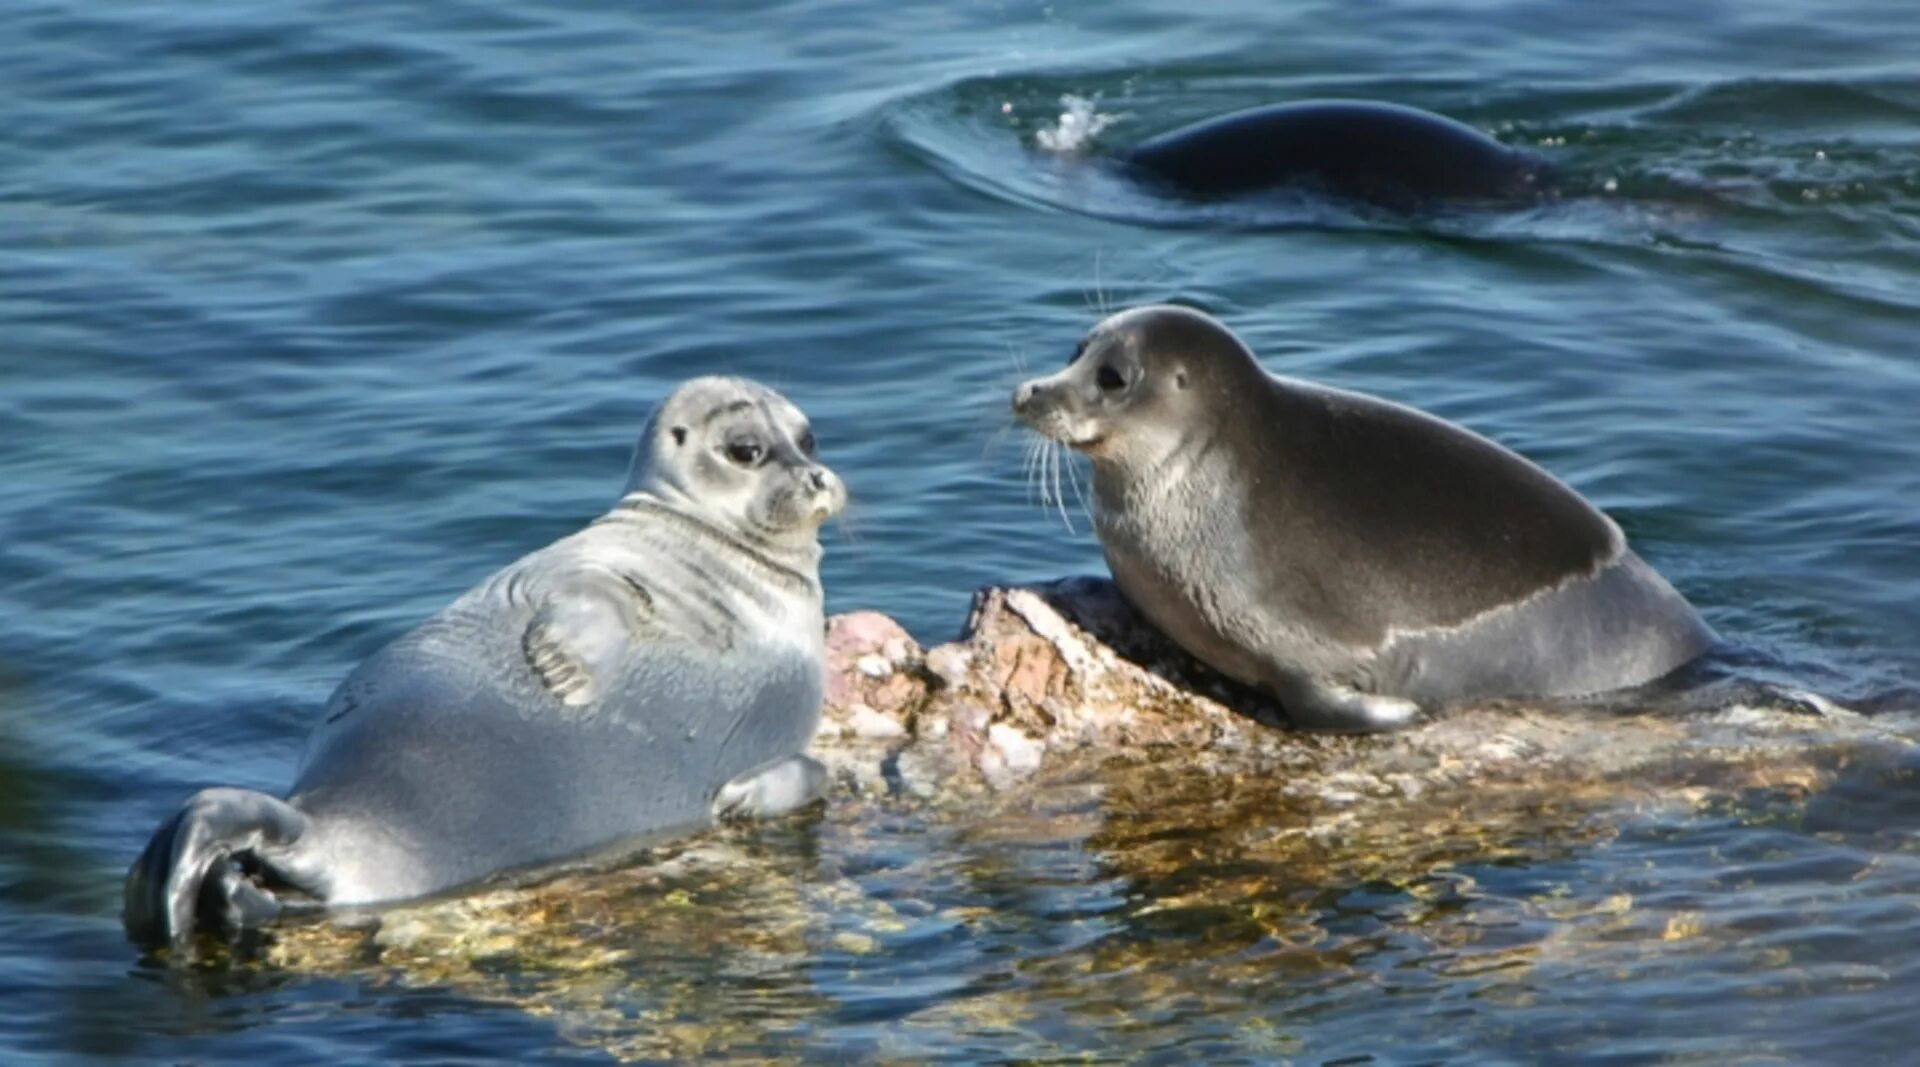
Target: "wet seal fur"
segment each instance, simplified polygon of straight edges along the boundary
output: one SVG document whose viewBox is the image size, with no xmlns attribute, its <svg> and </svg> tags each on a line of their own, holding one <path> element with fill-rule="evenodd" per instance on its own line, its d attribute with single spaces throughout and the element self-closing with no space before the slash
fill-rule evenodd
<svg viewBox="0 0 1920 1067">
<path fill-rule="evenodd" d="M 1245 109 L 1163 134 L 1119 154 L 1120 167 L 1138 181 L 1193 200 L 1218 200 L 1283 188 L 1303 188 L 1401 211 L 1420 211 L 1448 203 L 1525 201 L 1546 190 L 1553 171 L 1542 157 L 1505 145 L 1454 119 L 1406 106 L 1374 101 L 1337 99 L 1300 101 Z"/>
<path fill-rule="evenodd" d="M 843 484 L 817 458 L 805 415 L 772 390 L 740 379 L 702 378 L 681 385 L 657 410 L 640 439 L 625 494 L 611 511 L 580 531 L 509 565 L 361 664 L 332 695 L 287 799 L 228 787 L 202 790 L 158 830 L 126 878 L 125 924 L 137 942 L 180 947 L 198 927 L 236 932 L 275 917 L 286 892 L 330 906 L 389 902 L 453 889 L 495 874 L 703 828 L 724 815 L 770 815 L 806 804 L 824 787 L 825 771 L 804 752 L 817 728 L 825 683 L 818 526 L 845 504 Z"/>
<path fill-rule="evenodd" d="M 1030 428 L 1091 457 L 1096 526 L 1111 572 L 1130 601 L 1176 644 L 1233 679 L 1272 691 L 1296 727 L 1364 733 L 1407 726 L 1425 709 L 1485 699 L 1574 697 L 1633 687 L 1664 676 L 1708 650 L 1713 634 L 1683 597 L 1631 550 L 1614 522 L 1535 464 L 1468 430 L 1393 402 L 1267 374 L 1241 340 L 1212 318 L 1184 307 L 1150 306 L 1115 314 L 1090 331 L 1066 370 L 1018 386 L 1012 410 Z"/>
</svg>

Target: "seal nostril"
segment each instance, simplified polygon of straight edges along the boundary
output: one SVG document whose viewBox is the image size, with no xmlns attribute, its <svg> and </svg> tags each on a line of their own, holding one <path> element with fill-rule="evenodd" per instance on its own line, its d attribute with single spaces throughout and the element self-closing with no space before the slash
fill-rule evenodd
<svg viewBox="0 0 1920 1067">
<path fill-rule="evenodd" d="M 824 471 L 817 468 L 809 472 L 808 481 L 812 488 L 817 491 L 822 491 L 828 488 L 828 479 Z"/>
<path fill-rule="evenodd" d="M 1026 408 L 1032 401 L 1036 388 L 1033 383 L 1027 382 L 1017 387 L 1014 394 L 1012 404 L 1013 409 L 1018 412 Z"/>
</svg>

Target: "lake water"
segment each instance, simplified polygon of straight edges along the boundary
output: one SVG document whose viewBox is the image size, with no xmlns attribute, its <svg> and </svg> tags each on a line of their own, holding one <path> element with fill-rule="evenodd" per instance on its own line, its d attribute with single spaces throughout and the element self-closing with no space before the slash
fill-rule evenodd
<svg viewBox="0 0 1920 1067">
<path fill-rule="evenodd" d="M 713 371 L 764 379 L 806 408 L 857 502 L 827 547 L 829 609 L 883 609 L 929 641 L 951 637 L 978 585 L 1101 570 L 1094 539 L 1033 502 L 1004 403 L 1022 368 L 1057 366 L 1103 307 L 1176 298 L 1221 315 L 1277 370 L 1392 397 L 1461 421 L 1537 459 L 1603 506 L 1761 673 L 1876 713 L 1903 739 L 1920 684 L 1920 20 L 1910 0 L 1566 3 L 731 3 L 14 2 L 0 31 L 0 607 L 0 1059 L 21 1064 L 118 1057 L 197 1063 L 528 1062 L 729 1053 L 841 1060 L 1127 1059 L 1325 1063 L 1911 1062 L 1920 968 L 1920 763 L 1847 767 L 1817 796 L 1749 790 L 1701 809 L 1531 835 L 1414 868 L 1279 864 L 1237 845 L 1263 815 L 1232 787 L 1163 768 L 1150 804 L 1065 794 L 1009 800 L 988 820 L 867 801 L 714 845 L 752 853 L 733 873 L 640 874 L 559 953 L 498 949 L 456 973 L 396 959 L 170 969 L 141 962 L 118 928 L 121 874 L 162 815 L 204 784 L 283 789 L 320 702 L 355 662 L 497 566 L 579 525 L 610 502 L 647 409 L 677 380 Z M 1405 222 L 1300 199 L 1204 209 L 1157 200 L 1106 175 L 1100 151 L 1239 106 L 1326 95 L 1388 99 L 1443 112 L 1561 162 L 1580 194 L 1517 212 Z M 1109 122 L 1083 156 L 1041 149 L 1072 97 Z"/>
</svg>

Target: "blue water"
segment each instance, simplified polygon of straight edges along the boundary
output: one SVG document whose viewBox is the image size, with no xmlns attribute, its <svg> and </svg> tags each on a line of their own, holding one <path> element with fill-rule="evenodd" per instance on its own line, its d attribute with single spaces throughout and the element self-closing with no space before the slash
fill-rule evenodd
<svg viewBox="0 0 1920 1067">
<path fill-rule="evenodd" d="M 856 504 L 827 547 L 829 608 L 886 610 L 929 641 L 953 634 L 977 585 L 1100 570 L 1097 544 L 1032 501 L 1004 398 L 1024 368 L 1057 366 L 1102 308 L 1172 298 L 1203 305 L 1238 329 L 1274 369 L 1389 396 L 1463 422 L 1539 460 L 1616 516 L 1636 543 L 1765 674 L 1874 711 L 1920 706 L 1920 23 L 1910 2 L 1209 4 L 810 2 L 806 4 L 15 2 L 0 23 L 0 559 L 0 1003 L 0 1057 L 17 1064 L 119 1056 L 188 1062 L 507 1062 L 661 1055 L 455 983 L 265 967 L 176 972 L 141 963 L 118 932 L 119 877 L 159 818 L 203 784 L 283 788 L 320 701 L 356 661 L 499 565 L 577 526 L 611 501 L 648 407 L 685 376 L 724 371 L 768 381 L 806 408 Z M 1149 906 L 1185 887 L 1127 867 L 1124 820 L 1095 811 L 1026 835 L 868 807 L 830 816 L 784 877 L 933 902 L 866 956 L 815 939 L 772 972 L 709 968 L 697 950 L 629 960 L 613 983 L 641 999 L 681 978 L 746 1035 L 705 1051 L 902 1060 L 1102 1055 L 1277 1062 L 1633 1062 L 1672 1057 L 1904 1063 L 1920 947 L 1920 791 L 1899 767 L 1779 816 L 1767 801 L 1475 869 L 1445 890 L 1475 917 L 1546 890 L 1679 898 L 1729 938 L 1714 951 L 1540 962 L 1524 997 L 1418 947 L 1402 890 L 1333 883 L 1302 899 L 1324 928 L 1371 946 L 1310 967 L 1253 932 L 1203 963 L 1182 953 L 1207 938 Z M 1567 199 L 1500 215 L 1399 220 L 1300 199 L 1208 208 L 1157 201 L 1102 171 L 1099 151 L 1248 104 L 1316 96 L 1377 97 L 1440 111 L 1556 159 L 1579 180 Z M 1083 159 L 1037 149 L 1070 94 L 1117 118 Z"/>
</svg>

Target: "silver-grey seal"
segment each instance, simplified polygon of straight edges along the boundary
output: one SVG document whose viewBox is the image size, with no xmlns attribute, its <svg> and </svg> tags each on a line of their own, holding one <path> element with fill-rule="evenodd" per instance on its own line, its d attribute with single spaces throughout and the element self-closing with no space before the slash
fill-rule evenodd
<svg viewBox="0 0 1920 1067">
<path fill-rule="evenodd" d="M 1481 699 L 1591 695 L 1653 681 L 1702 654 L 1713 642 L 1711 631 L 1676 590 L 1629 549 L 1618 526 L 1566 485 L 1524 458 L 1464 428 L 1399 404 L 1268 374 L 1241 341 L 1218 321 L 1192 309 L 1153 305 L 1116 314 L 1092 329 L 1065 370 L 1018 386 L 1012 410 L 1031 428 L 1092 458 L 1096 529 L 1116 582 L 1145 616 L 1188 652 L 1234 679 L 1271 690 L 1300 728 L 1347 732 L 1390 730 L 1414 721 L 1421 709 Z"/>
<path fill-rule="evenodd" d="M 182 944 L 198 926 L 235 932 L 274 917 L 288 893 L 329 905 L 376 904 L 452 889 L 498 873 L 697 830 L 728 814 L 768 815 L 807 804 L 825 784 L 822 767 L 804 754 L 818 723 L 825 682 L 818 529 L 846 501 L 842 482 L 818 460 L 806 416 L 776 392 L 740 379 L 702 378 L 681 385 L 655 412 L 638 444 L 626 491 L 613 509 L 584 529 L 512 563 L 364 662 L 334 691 L 286 800 L 245 789 L 202 790 L 160 828 L 127 875 L 124 921 L 131 936 L 147 945 Z"/>
</svg>

